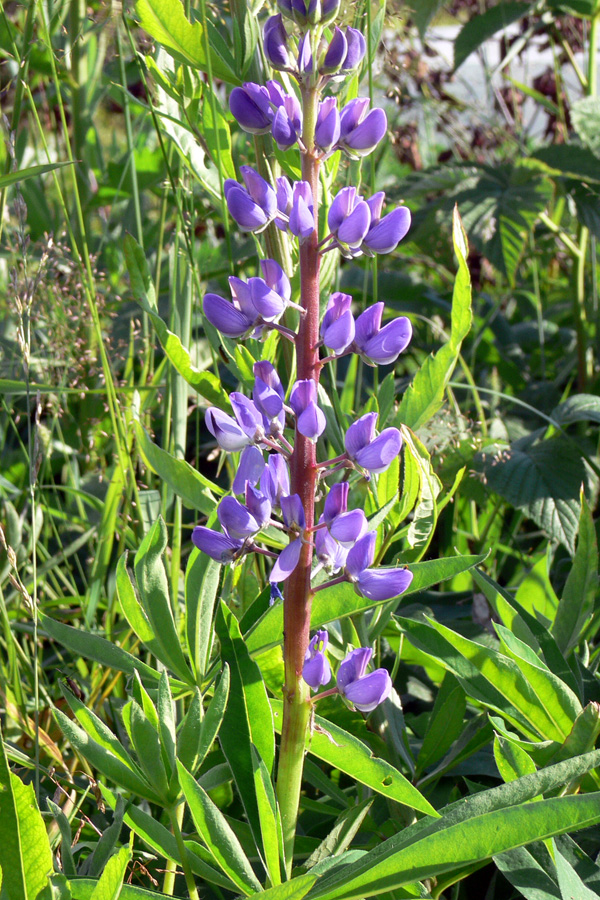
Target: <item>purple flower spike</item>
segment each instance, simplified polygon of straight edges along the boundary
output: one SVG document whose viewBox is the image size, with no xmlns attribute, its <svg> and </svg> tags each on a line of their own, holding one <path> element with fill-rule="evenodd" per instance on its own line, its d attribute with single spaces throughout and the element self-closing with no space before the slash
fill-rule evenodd
<svg viewBox="0 0 600 900">
<path fill-rule="evenodd" d="M 332 203 L 328 215 L 328 224 L 331 232 L 336 238 L 338 245 L 342 245 L 342 252 L 345 246 L 351 250 L 359 250 L 360 246 L 370 227 L 371 217 L 369 206 L 357 192 L 355 187 L 347 187 L 338 192 Z"/>
<path fill-rule="evenodd" d="M 358 98 L 347 103 L 340 115 L 341 131 L 339 145 L 350 157 L 356 159 L 370 154 L 385 135 L 387 128 L 387 120 L 384 110 L 376 108 L 367 113 L 369 102 L 368 98 Z"/>
<path fill-rule="evenodd" d="M 227 496 L 221 501 L 218 508 L 218 518 L 224 530 L 228 536 L 234 540 L 245 540 L 254 535 L 259 531 L 261 527 L 249 510 L 233 497 Z"/>
<path fill-rule="evenodd" d="M 302 542 L 300 538 L 297 538 L 290 542 L 279 555 L 274 565 L 270 575 L 270 582 L 274 583 L 278 583 L 287 579 L 295 569 L 299 561 L 302 547 Z"/>
<path fill-rule="evenodd" d="M 324 414 L 317 405 L 317 385 L 312 379 L 298 380 L 293 386 L 290 396 L 290 405 L 296 415 L 298 431 L 312 441 L 316 441 L 326 428 L 326 420 Z"/>
<path fill-rule="evenodd" d="M 207 292 L 203 299 L 203 311 L 209 322 L 221 333 L 232 338 L 246 336 L 256 323 L 257 315 L 250 317 L 232 303 L 219 295 Z"/>
<path fill-rule="evenodd" d="M 377 413 L 366 413 L 348 428 L 345 438 L 345 446 L 349 457 L 361 467 L 368 470 L 372 474 L 377 474 L 386 470 L 392 461 L 400 452 L 402 445 L 402 438 L 398 429 L 392 427 L 385 429 L 380 435 L 376 436 L 375 428 L 377 419 Z"/>
<path fill-rule="evenodd" d="M 411 214 L 407 207 L 399 207 L 389 213 L 381 220 L 372 216 L 371 226 L 364 240 L 362 250 L 370 255 L 377 253 L 382 254 L 392 252 L 400 241 L 406 236 L 411 224 Z"/>
<path fill-rule="evenodd" d="M 335 73 L 340 69 L 347 55 L 348 47 L 346 38 L 342 30 L 336 26 L 332 40 L 330 42 L 324 58 L 319 70 L 321 75 Z"/>
<path fill-rule="evenodd" d="M 229 103 L 231 112 L 242 128 L 247 132 L 255 134 L 267 133 L 271 129 L 273 114 L 267 89 L 263 86 L 252 83 L 246 83 L 241 87 L 234 88 L 230 96 Z"/>
<path fill-rule="evenodd" d="M 338 142 L 340 135 L 340 118 L 335 97 L 328 97 L 319 103 L 319 107 L 315 131 L 315 143 L 318 148 L 325 152 L 330 151 Z"/>
<path fill-rule="evenodd" d="M 269 455 L 267 465 L 261 476 L 260 483 L 261 491 L 269 498 L 273 508 L 280 508 L 281 500 L 290 494 L 290 481 L 288 467 L 283 457 L 279 453 Z"/>
<path fill-rule="evenodd" d="M 321 326 L 320 334 L 324 344 L 337 355 L 344 353 L 353 342 L 355 334 L 355 322 L 351 311 L 352 297 L 341 292 L 334 292 L 331 296 Z"/>
<path fill-rule="evenodd" d="M 242 166 L 240 170 L 245 184 L 245 188 L 232 179 L 227 179 L 224 184 L 225 198 L 231 215 L 243 231 L 261 231 L 273 218 L 277 209 L 277 203 L 275 191 L 255 170 L 247 166 Z"/>
<path fill-rule="evenodd" d="M 365 55 L 366 51 L 366 41 L 362 33 L 356 29 L 349 27 L 346 30 L 347 52 L 341 68 L 343 72 L 348 72 L 358 67 Z"/>
<path fill-rule="evenodd" d="M 205 423 L 209 431 L 215 438 L 219 446 L 224 450 L 228 452 L 234 452 L 242 450 L 252 442 L 247 434 L 234 419 L 216 407 L 211 407 L 206 411 L 205 418 Z"/>
<path fill-rule="evenodd" d="M 337 680 L 338 691 L 361 712 L 370 712 L 388 697 L 392 688 L 391 678 L 387 670 L 380 668 L 369 674 L 364 673 L 372 655 L 372 648 L 359 648 L 350 652 L 338 669 Z"/>
<path fill-rule="evenodd" d="M 192 533 L 192 541 L 197 548 L 218 562 L 223 564 L 231 562 L 235 559 L 243 545 L 243 541 L 229 538 L 225 535 L 203 526 L 196 526 Z"/>
<path fill-rule="evenodd" d="M 331 669 L 325 654 L 328 641 L 328 632 L 325 630 L 319 630 L 311 640 L 305 656 L 302 675 L 307 684 L 314 690 L 317 690 L 319 686 L 328 684 L 331 678 Z"/>
<path fill-rule="evenodd" d="M 384 307 L 383 303 L 379 302 L 366 309 L 356 321 L 355 343 L 360 353 L 368 362 L 380 365 L 392 364 L 409 344 L 412 336 L 412 326 L 407 317 L 399 317 L 381 328 L 381 320 Z"/>
<path fill-rule="evenodd" d="M 263 45 L 266 56 L 270 64 L 274 69 L 281 70 L 290 68 L 291 64 L 287 44 L 287 33 L 283 24 L 282 16 L 279 14 L 270 17 L 265 24 L 263 35 Z"/>
<path fill-rule="evenodd" d="M 265 463 L 262 452 L 256 446 L 252 445 L 246 447 L 242 452 L 239 463 L 233 482 L 232 487 L 233 493 L 238 494 L 245 493 L 247 484 L 254 485 L 258 483 L 265 468 Z"/>
<path fill-rule="evenodd" d="M 299 238 L 300 243 L 302 243 L 311 236 L 315 228 L 313 200 L 312 193 L 309 183 L 304 181 L 300 181 L 294 183 L 292 204 L 289 216 L 289 228 L 291 232 Z"/>
</svg>

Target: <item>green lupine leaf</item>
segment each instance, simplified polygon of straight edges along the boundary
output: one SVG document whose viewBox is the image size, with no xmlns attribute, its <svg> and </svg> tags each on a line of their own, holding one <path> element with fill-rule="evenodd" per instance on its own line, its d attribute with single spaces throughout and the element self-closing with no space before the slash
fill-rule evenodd
<svg viewBox="0 0 600 900">
<path fill-rule="evenodd" d="M 315 715 L 315 728 L 307 738 L 307 752 L 324 761 L 384 796 L 431 816 L 437 817 L 438 813 L 422 795 L 401 773 L 385 760 L 373 756 L 369 747 L 353 735 L 326 719 Z M 280 732 L 283 713 L 282 701 L 272 700 L 276 731 Z"/>
<path fill-rule="evenodd" d="M 464 690 L 452 673 L 446 672 L 434 705 L 417 759 L 415 777 L 442 758 L 461 733 L 466 706 L 466 698 Z"/>
<path fill-rule="evenodd" d="M 305 866 L 309 869 L 323 861 L 332 857 L 338 856 L 344 852 L 360 829 L 362 823 L 369 812 L 374 802 L 373 798 L 367 798 L 356 805 L 345 809 L 338 818 L 333 828 L 307 860 Z"/>
<path fill-rule="evenodd" d="M 494 756 L 502 779 L 506 782 L 512 781 L 525 775 L 536 773 L 536 768 L 535 764 L 527 752 L 515 742 L 509 740 L 505 737 L 496 734 L 494 738 Z"/>
<path fill-rule="evenodd" d="M 281 884 L 281 870 L 284 863 L 283 836 L 280 813 L 271 778 L 264 763 L 252 744 L 252 753 L 254 764 L 254 779 L 262 839 L 262 856 L 271 884 L 276 885 Z"/>
<path fill-rule="evenodd" d="M 136 580 L 142 604 L 147 617 L 150 622 L 161 649 L 160 659 L 166 665 L 180 678 L 189 684 L 194 684 L 194 678 L 187 665 L 175 626 L 169 593 L 169 585 L 163 561 L 163 554 L 167 546 L 168 538 L 166 527 L 163 520 L 159 518 L 140 545 L 134 561 Z"/>
<path fill-rule="evenodd" d="M 213 626 L 213 614 L 223 567 L 194 546 L 187 563 L 185 578 L 185 627 L 188 650 L 196 673 L 201 677 L 205 674 L 210 654 L 214 631 Z M 213 523 L 209 520 L 208 527 Z"/>
<path fill-rule="evenodd" d="M 124 879 L 128 865 L 131 860 L 132 854 L 130 847 L 122 847 L 118 852 L 109 859 L 91 895 L 90 900 L 119 900 Z"/>
<path fill-rule="evenodd" d="M 527 15 L 533 4 L 524 2 L 501 2 L 496 6 L 475 15 L 464 25 L 456 39 L 454 49 L 454 70 L 458 69 L 463 62 L 487 40 L 500 30 Z"/>
<path fill-rule="evenodd" d="M 185 768 L 179 763 L 178 767 L 180 783 L 199 835 L 208 848 L 215 862 L 246 896 L 252 894 L 261 888 L 237 838 L 223 815 L 206 793 Z"/>
</svg>

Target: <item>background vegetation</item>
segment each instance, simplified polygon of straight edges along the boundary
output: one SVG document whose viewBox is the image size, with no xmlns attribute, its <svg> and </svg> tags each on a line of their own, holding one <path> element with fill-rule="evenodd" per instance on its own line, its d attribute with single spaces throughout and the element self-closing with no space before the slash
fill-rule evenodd
<svg viewBox="0 0 600 900">
<path fill-rule="evenodd" d="M 4 116 L 0 164 L 0 449 L 0 702 L 6 757 L 22 780 L 35 786 L 57 872 L 81 879 L 74 897 L 87 897 L 110 857 L 115 882 L 184 895 L 164 804 L 116 766 L 102 722 L 127 744 L 122 712 L 131 695 L 151 720 L 152 701 L 164 704 L 169 689 L 155 672 L 170 670 L 178 726 L 200 716 L 190 683 L 218 705 L 210 622 L 216 593 L 234 613 L 275 699 L 281 687 L 281 653 L 270 630 L 253 628 L 265 612 L 264 573 L 252 560 L 214 576 L 191 554 L 190 529 L 211 515 L 231 473 L 203 424 L 203 409 L 251 378 L 252 351 L 222 344 L 200 315 L 200 298 L 207 289 L 223 292 L 228 274 L 251 274 L 257 245 L 232 229 L 223 209 L 222 182 L 261 151 L 230 117 L 225 99 L 232 82 L 255 79 L 257 26 L 270 4 L 202 3 L 193 13 L 211 42 L 194 48 L 201 65 L 151 31 L 150 3 L 123 10 L 113 3 L 5 3 L 0 18 L 0 86 Z M 597 532 L 600 319 L 597 242 L 600 238 L 600 102 L 597 95 L 599 6 L 594 0 L 519 2 L 383 3 L 360 0 L 343 10 L 343 21 L 367 29 L 372 67 L 364 66 L 362 90 L 386 105 L 390 137 L 367 163 L 338 172 L 338 180 L 386 190 L 389 203 L 404 200 L 413 213 L 413 229 L 396 253 L 380 261 L 327 258 L 324 285 L 352 293 L 359 308 L 378 299 L 413 322 L 416 337 L 394 368 L 378 375 L 358 362 L 340 363 L 329 393 L 327 440 L 336 447 L 336 417 L 376 407 L 381 421 L 409 427 L 414 438 L 379 502 L 363 497 L 370 513 L 389 502 L 382 553 L 386 562 L 429 565 L 401 604 L 385 605 L 372 615 L 331 616 L 334 654 L 366 635 L 394 677 L 396 694 L 365 728 L 362 716 L 325 700 L 318 710 L 333 725 L 352 732 L 408 779 L 435 808 L 564 762 L 553 793 L 599 790 L 592 763 L 574 762 L 595 748 L 600 729 L 598 565 Z M 589 898 L 600 893 L 599 836 L 597 827 L 562 838 L 429 872 L 411 862 L 427 896 L 452 898 Z M 322 842 L 343 813 L 348 847 L 363 820 L 362 850 L 400 831 L 406 808 L 358 785 L 324 740 L 321 759 L 309 758 L 297 854 L 307 870 L 328 853 Z M 202 783 L 254 864 L 256 856 L 225 753 L 213 740 L 194 761 Z M 136 571 L 144 615 L 130 602 L 123 554 L 144 548 L 156 562 L 168 534 L 163 575 L 173 601 L 173 645 L 162 630 L 160 604 L 143 590 L 143 557 Z M 468 238 L 473 307 L 452 305 L 456 266 L 452 240 L 452 208 L 457 204 Z M 197 842 L 194 873 L 202 878 L 202 897 L 230 897 L 240 885 L 231 872 L 209 877 Z M 86 753 L 84 734 L 94 733 L 105 755 Z M 148 681 L 134 678 L 133 658 L 140 660 Z M 222 621 L 221 649 L 235 625 Z M 549 64 L 532 76 L 533 59 Z M 126 812 L 115 785 L 131 803 Z"/>
</svg>

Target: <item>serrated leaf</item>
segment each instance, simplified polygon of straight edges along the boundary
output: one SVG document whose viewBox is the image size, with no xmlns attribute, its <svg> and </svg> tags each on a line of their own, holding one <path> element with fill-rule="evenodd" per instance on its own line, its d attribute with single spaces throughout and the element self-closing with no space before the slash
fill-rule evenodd
<svg viewBox="0 0 600 900">
<path fill-rule="evenodd" d="M 586 472 L 582 459 L 570 443 L 560 436 L 536 442 L 517 442 L 512 445 L 494 445 L 487 447 L 478 457 L 482 464 L 482 469 L 489 487 L 514 506 L 524 512 L 555 541 L 562 542 L 572 554 L 578 525 L 580 506 L 578 499 L 581 484 L 586 482 Z"/>
<path fill-rule="evenodd" d="M 383 795 L 429 816 L 438 816 L 437 812 L 420 792 L 394 767 L 383 759 L 373 756 L 369 747 L 353 735 L 326 719 L 315 715 L 315 726 L 311 735 L 307 736 L 307 751 L 322 760 Z M 274 712 L 275 727 L 280 733 L 283 717 L 283 702 L 278 700 L 272 700 L 271 704 Z"/>
<path fill-rule="evenodd" d="M 458 69 L 471 53 L 478 49 L 481 45 L 498 31 L 506 27 L 526 15 L 534 4 L 519 2 L 500 2 L 499 4 L 476 15 L 462 28 L 455 41 L 454 50 L 454 70 Z"/>
</svg>

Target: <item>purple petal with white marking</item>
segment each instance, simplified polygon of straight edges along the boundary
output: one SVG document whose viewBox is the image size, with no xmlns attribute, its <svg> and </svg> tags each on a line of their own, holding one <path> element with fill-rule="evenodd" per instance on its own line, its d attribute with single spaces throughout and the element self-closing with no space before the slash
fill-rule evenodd
<svg viewBox="0 0 600 900">
<path fill-rule="evenodd" d="M 230 452 L 235 452 L 243 449 L 251 442 L 247 434 L 234 419 L 219 409 L 211 406 L 206 412 L 205 417 L 205 423 L 208 429 L 215 438 L 221 449 Z"/>
</svg>

